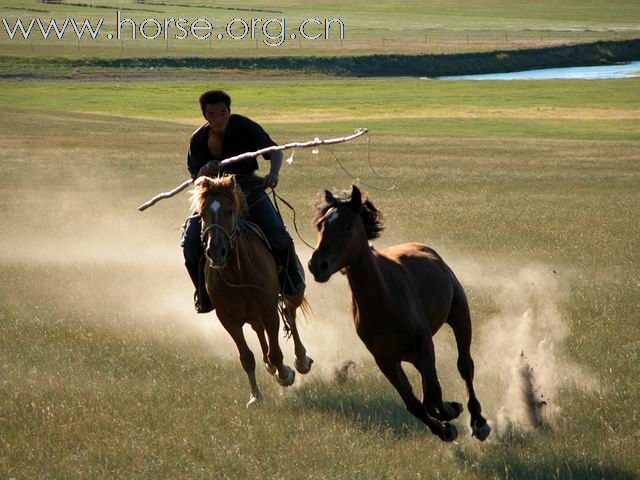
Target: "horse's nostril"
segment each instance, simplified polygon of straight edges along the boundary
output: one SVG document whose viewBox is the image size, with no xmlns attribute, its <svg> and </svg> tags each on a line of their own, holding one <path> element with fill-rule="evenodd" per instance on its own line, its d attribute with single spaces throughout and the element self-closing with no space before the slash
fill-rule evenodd
<svg viewBox="0 0 640 480">
<path fill-rule="evenodd" d="M 221 250 L 221 255 L 223 258 L 227 256 L 226 255 L 227 253 L 226 248 L 223 247 Z"/>
<path fill-rule="evenodd" d="M 320 269 L 324 271 L 326 271 L 328 268 L 328 262 L 325 260 L 323 260 L 320 264 Z"/>
</svg>

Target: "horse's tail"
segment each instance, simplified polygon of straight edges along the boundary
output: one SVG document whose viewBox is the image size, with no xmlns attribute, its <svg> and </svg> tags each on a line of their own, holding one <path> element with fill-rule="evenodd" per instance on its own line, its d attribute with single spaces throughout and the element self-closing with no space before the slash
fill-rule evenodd
<svg viewBox="0 0 640 480">
<path fill-rule="evenodd" d="M 302 302 L 299 308 L 306 319 L 310 319 L 312 317 L 317 320 L 315 313 L 307 299 L 305 295 L 302 300 Z"/>
<path fill-rule="evenodd" d="M 291 304 L 287 305 L 287 301 L 292 299 L 287 299 L 285 295 L 280 295 L 278 302 L 278 311 L 283 321 L 285 334 L 288 338 L 291 332 L 291 321 L 296 317 L 291 317 L 291 308 L 295 309 L 299 307 L 306 320 L 312 317 L 317 319 L 316 315 L 306 297 L 303 295 L 299 305 L 293 307 Z"/>
</svg>

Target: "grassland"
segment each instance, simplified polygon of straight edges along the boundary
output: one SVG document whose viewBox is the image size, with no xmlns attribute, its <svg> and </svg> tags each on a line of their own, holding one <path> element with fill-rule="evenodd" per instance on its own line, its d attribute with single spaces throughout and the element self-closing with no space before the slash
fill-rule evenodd
<svg viewBox="0 0 640 480">
<path fill-rule="evenodd" d="M 637 60 L 640 34 L 640 8 L 632 1 L 601 2 L 572 0 L 559 3 L 551 0 L 527 2 L 455 0 L 423 2 L 351 2 L 348 6 L 333 0 L 308 5 L 292 1 L 278 2 L 277 6 L 261 1 L 235 6 L 207 6 L 198 0 L 164 1 L 76 2 L 69 1 L 35 2 L 8 0 L 0 8 L 3 23 L 0 29 L 0 78 L 60 79 L 151 78 L 189 79 L 236 75 L 288 76 L 293 75 L 387 76 L 436 76 L 526 70 L 536 68 L 594 65 Z M 175 21 L 183 18 L 187 29 L 199 18 L 213 22 L 212 36 L 205 39 L 189 34 L 184 38 Z M 94 30 L 101 21 L 100 34 L 90 36 L 88 29 L 80 40 L 69 24 L 65 34 L 56 36 L 49 23 L 54 20 L 60 29 L 65 20 L 73 19 L 81 26 L 86 19 Z M 321 35 L 316 39 L 305 39 L 298 27 L 307 19 L 334 21 L 327 32 L 314 22 L 306 25 L 305 36 Z M 27 39 L 17 29 L 17 21 L 23 22 L 23 31 L 36 18 L 43 23 L 41 28 L 50 30 L 47 39 L 36 24 Z M 118 18 L 125 20 L 122 37 L 117 36 Z M 265 33 L 262 28 L 266 21 L 276 22 Z M 248 32 L 243 32 L 240 20 L 246 23 Z M 144 21 L 152 21 L 141 31 Z"/>
<path fill-rule="evenodd" d="M 279 192 L 296 206 L 301 234 L 311 242 L 314 234 L 310 223 L 316 191 L 348 187 L 353 179 L 337 165 L 333 155 L 360 181 L 386 216 L 387 229 L 377 246 L 413 239 L 430 244 L 446 257 L 468 290 L 476 324 L 477 389 L 487 415 L 495 425 L 508 393 L 511 356 L 520 347 L 533 359 L 540 384 L 556 411 L 552 427 L 493 438 L 481 445 L 469 437 L 466 412 L 457 424 L 462 433 L 456 444 L 442 445 L 408 414 L 361 347 L 349 322 L 349 297 L 343 278 L 327 286 L 310 285 L 309 296 L 317 316 L 300 325 L 316 371 L 285 392 L 262 371 L 258 378 L 268 400 L 256 410 L 244 409 L 249 390 L 230 340 L 214 318 L 191 314 L 189 282 L 182 266 L 178 227 L 188 212 L 185 196 L 161 203 L 142 215 L 134 208 L 149 197 L 180 183 L 187 176 L 184 164 L 187 138 L 200 121 L 195 99 L 211 82 L 3 82 L 0 86 L 0 213 L 4 224 L 0 238 L 0 472 L 7 478 L 502 478 L 632 479 L 638 476 L 638 336 L 640 205 L 640 115 L 639 80 L 514 82 L 448 82 L 412 80 L 244 80 L 239 78 L 215 83 L 231 92 L 235 110 L 261 121 L 279 142 L 347 133 L 362 125 L 371 129 L 370 144 L 360 141 L 320 152 L 296 151 L 293 164 L 284 168 Z M 466 398 L 456 371 L 452 336 L 445 330 L 437 335 L 439 373 L 447 398 Z M 333 381 L 332 369 L 348 358 L 357 361 L 356 374 L 342 386 Z M 522 322 L 528 309 L 535 322 Z M 284 344 L 289 360 L 293 345 Z"/>
<path fill-rule="evenodd" d="M 233 56 L 324 55 L 367 55 L 375 53 L 406 53 L 411 54 L 465 52 L 548 46 L 561 44 L 639 38 L 640 8 L 636 2 L 628 0 L 609 2 L 572 0 L 560 2 L 549 0 L 530 2 L 455 0 L 440 1 L 382 2 L 354 1 L 346 5 L 342 2 L 331 0 L 307 4 L 290 0 L 279 2 L 256 1 L 235 6 L 207 6 L 199 0 L 136 2 L 132 0 L 121 1 L 116 4 L 101 1 L 83 2 L 39 3 L 22 0 L 6 0 L 0 8 L 0 15 L 14 23 L 16 18 L 28 20 L 34 17 L 90 19 L 95 26 L 100 18 L 105 18 L 104 35 L 95 40 L 65 37 L 61 40 L 45 40 L 36 36 L 28 41 L 11 40 L 3 28 L 0 34 L 0 47 L 5 54 L 41 58 L 57 56 L 78 58 L 91 57 L 103 58 L 163 56 L 201 56 L 217 58 Z M 251 19 L 286 18 L 290 29 L 307 18 L 341 18 L 345 25 L 346 37 L 343 42 L 334 34 L 327 40 L 287 40 L 281 47 L 268 47 L 262 41 L 264 37 L 234 41 L 228 39 L 205 41 L 193 39 L 165 41 L 164 36 L 152 41 L 128 40 L 121 42 L 106 39 L 106 32 L 114 32 L 116 7 L 138 23 L 147 18 L 156 18 L 162 23 L 165 18 L 186 18 L 192 20 L 199 17 L 211 19 L 219 32 L 226 23 L 235 18 Z M 310 35 L 315 35 L 317 30 L 309 29 Z"/>
</svg>

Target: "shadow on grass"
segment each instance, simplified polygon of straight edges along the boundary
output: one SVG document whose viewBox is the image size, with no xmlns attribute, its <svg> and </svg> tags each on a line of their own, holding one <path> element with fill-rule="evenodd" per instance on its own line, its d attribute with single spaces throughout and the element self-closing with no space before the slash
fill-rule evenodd
<svg viewBox="0 0 640 480">
<path fill-rule="evenodd" d="M 424 434 L 430 435 L 429 429 L 407 412 L 400 398 L 396 398 L 395 393 L 389 384 L 387 392 L 382 388 L 367 386 L 362 381 L 343 386 L 334 384 L 329 382 L 319 381 L 304 386 L 297 390 L 295 397 L 295 406 L 301 411 L 315 410 L 320 412 L 332 414 L 350 421 L 363 430 L 371 430 L 381 432 L 387 432 L 399 437 L 405 437 Z"/>
<path fill-rule="evenodd" d="M 528 479 L 532 480 L 543 479 L 599 480 L 603 479 L 632 480 L 638 478 L 636 472 L 614 465 L 598 462 L 598 456 L 576 458 L 571 452 L 556 450 L 549 446 L 553 441 L 548 432 L 537 436 L 537 440 L 545 439 L 546 447 L 541 445 L 533 438 L 523 438 L 513 441 L 492 443 L 490 449 L 481 451 L 463 448 L 457 448 L 453 450 L 455 459 L 463 468 L 480 472 L 482 478 L 503 479 Z"/>
<path fill-rule="evenodd" d="M 522 459 L 511 459 L 507 457 L 501 461 L 489 464 L 481 464 L 480 469 L 486 478 L 509 479 L 558 479 L 591 480 L 611 479 L 622 480 L 633 480 L 638 478 L 636 473 L 611 465 L 601 465 L 595 462 L 590 462 L 570 458 L 565 460 L 554 459 L 544 463 L 536 462 L 528 462 Z"/>
</svg>

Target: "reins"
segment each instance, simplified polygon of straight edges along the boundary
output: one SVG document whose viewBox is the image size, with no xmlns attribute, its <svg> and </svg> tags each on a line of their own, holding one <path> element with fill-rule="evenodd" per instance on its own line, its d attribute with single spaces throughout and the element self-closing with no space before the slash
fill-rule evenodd
<svg viewBox="0 0 640 480">
<path fill-rule="evenodd" d="M 214 228 L 218 228 L 220 230 L 229 238 L 231 251 L 237 256 L 239 256 L 236 239 L 237 241 L 239 234 L 247 230 L 247 221 L 240 217 L 236 218 L 236 225 L 233 232 L 229 235 L 219 224 L 211 224 L 204 229 L 201 235 L 201 239 L 204 244 L 205 235 Z M 210 265 L 211 269 L 219 276 L 225 285 L 234 288 L 253 288 L 261 290 L 266 293 L 270 293 L 265 289 L 259 285 L 247 284 L 235 284 L 228 281 L 224 276 L 222 270 L 228 265 L 225 261 L 225 264 L 219 267 Z"/>
<path fill-rule="evenodd" d="M 294 207 L 286 200 L 283 197 L 276 193 L 275 189 L 270 189 L 274 200 L 274 205 L 279 215 L 282 217 L 278 202 L 279 199 L 283 203 L 292 211 L 294 228 L 297 235 L 300 240 L 309 248 L 313 250 L 315 248 L 305 240 L 300 233 L 297 225 L 296 218 L 296 211 Z"/>
</svg>

